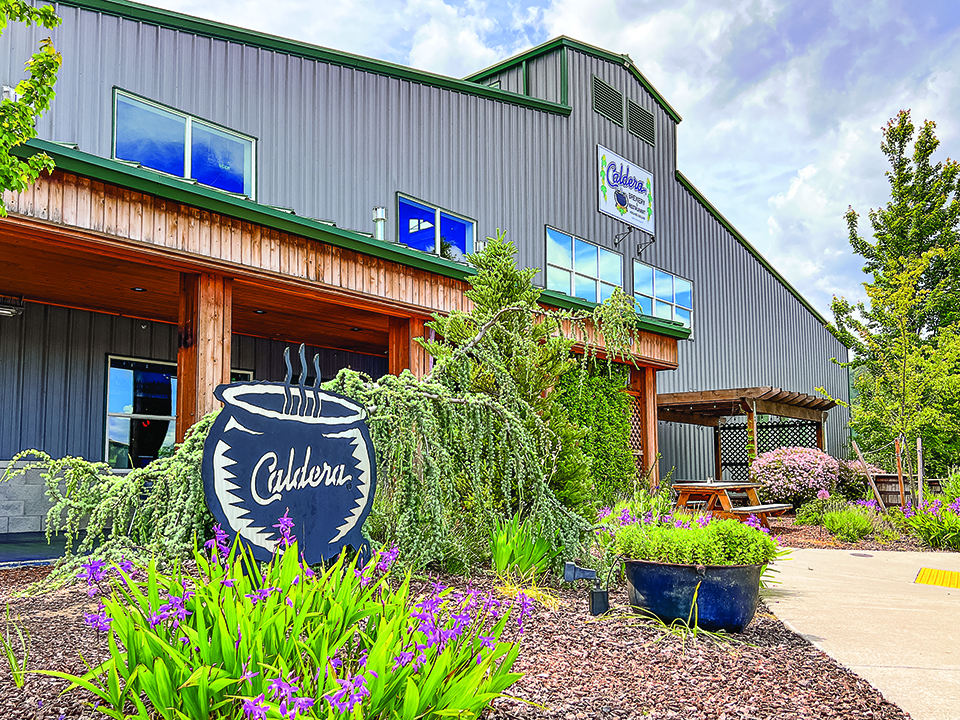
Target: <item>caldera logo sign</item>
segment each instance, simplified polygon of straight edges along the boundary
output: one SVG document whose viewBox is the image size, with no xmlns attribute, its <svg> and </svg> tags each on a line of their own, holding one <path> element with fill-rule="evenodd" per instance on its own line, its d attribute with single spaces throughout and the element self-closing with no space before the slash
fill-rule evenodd
<svg viewBox="0 0 960 720">
<path fill-rule="evenodd" d="M 306 385 L 305 355 L 301 346 L 301 372 L 299 384 L 290 384 L 292 373 L 287 350 L 287 378 L 285 383 L 247 382 L 219 386 L 214 393 L 224 404 L 205 442 L 202 473 L 208 507 L 227 534 L 239 535 L 259 560 L 269 561 L 281 537 L 274 526 L 288 508 L 305 562 L 313 564 L 336 556 L 348 545 L 359 551 L 365 544 L 360 529 L 371 508 L 376 484 L 375 459 L 363 408 L 345 397 L 319 389 L 319 371 L 311 387 Z"/>
</svg>

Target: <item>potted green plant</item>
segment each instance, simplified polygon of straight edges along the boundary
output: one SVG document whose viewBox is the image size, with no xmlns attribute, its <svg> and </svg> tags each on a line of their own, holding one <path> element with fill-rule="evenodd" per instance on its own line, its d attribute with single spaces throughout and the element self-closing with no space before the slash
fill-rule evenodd
<svg viewBox="0 0 960 720">
<path fill-rule="evenodd" d="M 758 601 L 761 575 L 766 565 L 781 553 L 772 538 L 755 523 L 742 523 L 735 519 L 712 520 L 708 517 L 676 516 L 634 518 L 623 512 L 617 520 L 621 523 L 612 528 L 616 549 L 624 560 L 630 603 L 634 608 L 654 615 L 665 621 L 681 620 L 707 631 L 741 632 L 753 618 Z"/>
</svg>

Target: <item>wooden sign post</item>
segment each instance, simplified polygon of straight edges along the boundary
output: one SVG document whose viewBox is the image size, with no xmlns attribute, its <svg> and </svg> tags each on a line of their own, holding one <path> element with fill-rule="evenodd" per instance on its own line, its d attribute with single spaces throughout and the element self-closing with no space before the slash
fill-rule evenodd
<svg viewBox="0 0 960 720">
<path fill-rule="evenodd" d="M 864 469 L 869 484 L 879 505 L 880 511 L 885 511 L 885 504 L 874 481 L 868 466 L 855 440 L 852 442 L 853 447 Z"/>
</svg>

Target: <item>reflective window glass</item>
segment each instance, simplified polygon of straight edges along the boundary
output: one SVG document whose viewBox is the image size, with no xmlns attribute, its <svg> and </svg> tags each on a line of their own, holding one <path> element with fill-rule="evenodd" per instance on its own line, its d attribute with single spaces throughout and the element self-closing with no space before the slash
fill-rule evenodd
<svg viewBox="0 0 960 720">
<path fill-rule="evenodd" d="M 679 277 L 675 279 L 675 301 L 678 306 L 692 310 L 692 283 Z"/>
<path fill-rule="evenodd" d="M 118 95 L 116 111 L 116 145 L 115 156 L 119 159 L 138 162 L 143 166 L 181 177 L 185 175 L 186 118 L 122 95 Z"/>
<path fill-rule="evenodd" d="M 398 209 L 399 223 L 399 242 L 412 248 L 431 253 L 436 253 L 436 233 L 435 229 L 436 213 L 434 209 L 400 196 Z"/>
<path fill-rule="evenodd" d="M 588 243 L 576 238 L 575 243 L 575 266 L 574 268 L 576 272 L 596 278 L 598 275 L 598 246 Z"/>
<path fill-rule="evenodd" d="M 674 276 L 656 268 L 654 281 L 655 297 L 658 299 L 670 303 L 674 302 L 673 284 Z"/>
<path fill-rule="evenodd" d="M 146 167 L 179 177 L 193 179 L 204 185 L 239 194 L 255 196 L 255 139 L 215 126 L 184 113 L 163 107 L 117 92 L 115 96 L 115 133 L 114 158 L 137 162 Z"/>
<path fill-rule="evenodd" d="M 637 295 L 635 299 L 637 310 L 641 313 L 647 315 L 653 315 L 652 306 L 653 300 L 649 297 Z"/>
<path fill-rule="evenodd" d="M 634 264 L 634 293 L 652 297 L 653 295 L 653 269 L 646 265 L 636 262 Z"/>
<path fill-rule="evenodd" d="M 571 290 L 571 272 L 551 266 L 547 267 L 547 287 L 548 289 L 570 294 Z"/>
<path fill-rule="evenodd" d="M 250 142 L 198 122 L 194 122 L 192 128 L 191 161 L 191 177 L 203 184 L 242 195 L 250 184 L 250 177 L 252 166 L 252 147 Z"/>
<path fill-rule="evenodd" d="M 634 261 L 634 296 L 637 312 L 663 319 L 679 322 L 685 327 L 692 327 L 692 282 L 662 270 Z"/>
<path fill-rule="evenodd" d="M 617 287 L 606 283 L 600 283 L 600 302 L 604 302 L 612 296 L 613 292 Z"/>
<path fill-rule="evenodd" d="M 610 297 L 614 287 L 622 287 L 622 256 L 584 240 L 547 226 L 546 230 L 547 260 L 547 288 L 562 291 L 592 302 L 601 302 Z M 572 278 L 574 287 L 569 287 Z M 572 274 L 565 270 L 573 270 Z"/>
<path fill-rule="evenodd" d="M 575 275 L 575 296 L 593 302 L 597 302 L 597 281 L 592 278 L 588 278 L 581 275 Z"/>
<path fill-rule="evenodd" d="M 622 284 L 622 258 L 619 254 L 603 249 L 599 249 L 599 278 L 603 281 L 618 286 Z"/>
<path fill-rule="evenodd" d="M 472 243 L 473 224 L 442 212 L 440 212 L 440 255 L 450 260 L 463 261 L 466 254 L 473 252 Z"/>
<path fill-rule="evenodd" d="M 547 263 L 557 265 L 568 269 L 572 268 L 572 237 L 548 227 L 547 230 Z"/>
</svg>

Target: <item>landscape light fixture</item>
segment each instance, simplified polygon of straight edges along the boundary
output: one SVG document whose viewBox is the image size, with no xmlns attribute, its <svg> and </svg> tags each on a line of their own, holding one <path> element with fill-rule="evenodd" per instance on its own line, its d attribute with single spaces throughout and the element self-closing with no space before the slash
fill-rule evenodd
<svg viewBox="0 0 960 720">
<path fill-rule="evenodd" d="M 606 613 L 609 609 L 609 591 L 601 586 L 595 570 L 580 567 L 572 562 L 564 562 L 564 582 L 573 582 L 581 579 L 588 580 L 593 580 L 594 584 L 590 591 L 589 607 L 591 615 L 597 616 Z"/>
<path fill-rule="evenodd" d="M 5 317 L 14 317 L 23 314 L 24 304 L 23 296 L 10 296 L 0 295 L 0 316 Z"/>
</svg>

